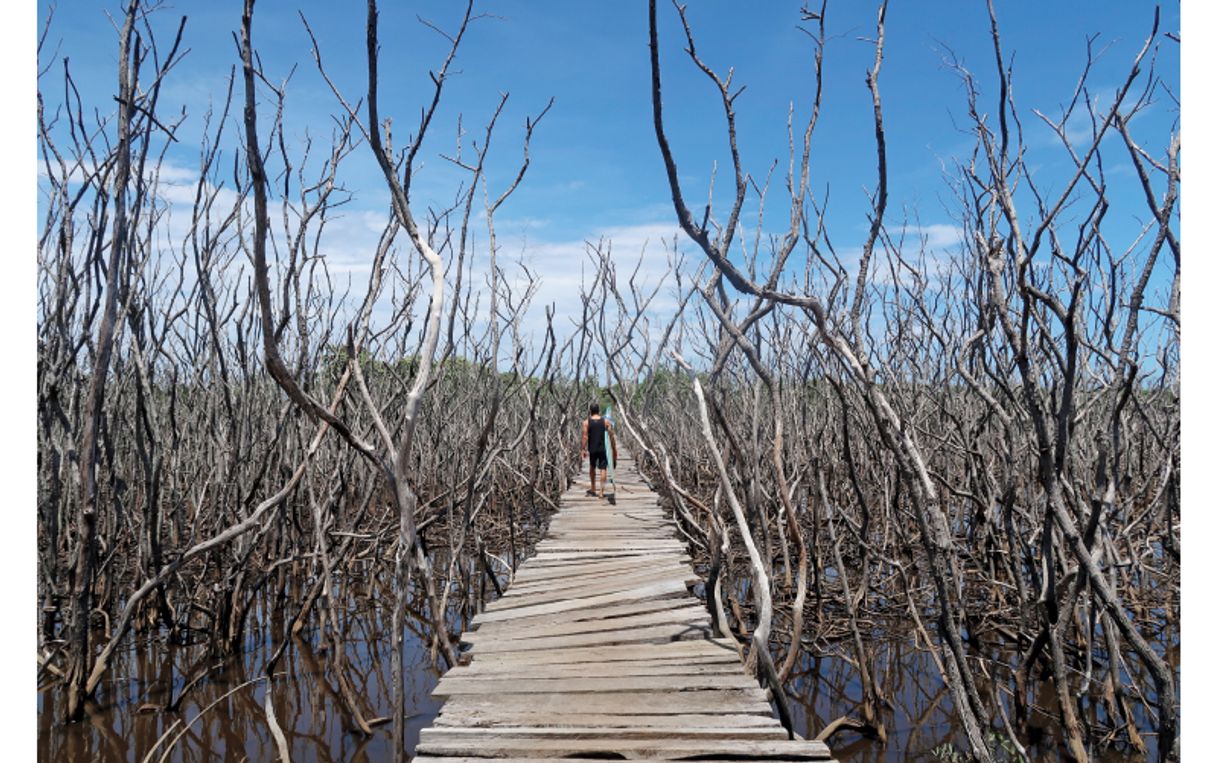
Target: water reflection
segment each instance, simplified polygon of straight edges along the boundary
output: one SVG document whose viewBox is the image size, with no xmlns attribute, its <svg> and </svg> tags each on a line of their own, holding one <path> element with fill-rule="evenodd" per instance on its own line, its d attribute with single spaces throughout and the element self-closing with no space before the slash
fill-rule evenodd
<svg viewBox="0 0 1218 763">
<path fill-rule="evenodd" d="M 286 632 L 285 618 L 298 604 L 277 609 L 264 599 L 251 611 L 251 628 L 242 655 L 224 661 L 208 656 L 205 644 L 168 647 L 145 638 L 129 640 L 127 649 L 116 657 L 82 724 L 65 724 L 62 692 L 54 685 L 38 693 L 38 758 L 44 761 L 139 761 L 272 760 L 277 754 L 262 705 L 269 686 L 277 718 L 289 742 L 293 761 L 379 761 L 392 759 L 392 724 L 379 724 L 370 738 L 348 730 L 355 727 L 340 697 L 327 647 L 314 626 L 299 633 L 277 665 L 273 684 L 261 677 L 266 663 Z M 930 654 L 914 645 L 897 622 L 868 634 L 873 663 L 889 705 L 881 710 L 888 737 L 886 746 L 852 731 L 839 732 L 830 742 L 836 758 L 843 762 L 938 761 L 934 751 L 946 745 L 962 752 L 968 745 L 954 713 L 953 701 Z M 342 587 L 361 595 L 347 597 L 351 606 L 339 612 L 348 677 L 365 718 L 391 716 L 392 694 L 389 683 L 391 598 L 377 583 L 348 579 Z M 834 654 L 804 653 L 789 683 L 790 707 L 797 732 L 813 738 L 824 726 L 843 715 L 855 716 L 863 693 L 853 660 Z M 421 729 L 431 724 L 441 704 L 429 696 L 440 678 L 429 653 L 424 598 L 417 592 L 408 609 L 404 659 L 407 700 L 407 750 L 413 753 Z M 1030 756 L 1032 760 L 1061 758 L 1063 749 L 1051 686 L 1043 681 L 1029 716 Z M 1013 656 L 997 650 L 986 656 L 996 685 L 978 674 L 979 691 L 997 718 L 994 702 L 1003 701 L 1008 715 L 1014 717 L 1009 698 L 1010 677 L 993 667 L 1014 662 Z M 1097 751 L 1094 760 L 1110 763 L 1146 760 L 1145 755 L 1110 747 Z M 1150 685 L 1137 660 L 1129 658 L 1121 675 L 1126 684 Z M 1166 627 L 1158 635 L 1173 666 L 1178 666 L 1178 638 Z M 465 626 L 462 602 L 454 595 L 448 615 L 454 632 Z M 1110 726 L 1098 700 L 1087 703 L 1091 723 Z M 1140 728 L 1150 728 L 1140 703 L 1130 703 Z M 1144 737 L 1154 758 L 1156 738 L 1150 733 Z M 180 700 L 176 713 L 161 709 Z"/>
<path fill-rule="evenodd" d="M 952 748 L 961 753 L 967 749 L 967 738 L 954 712 L 953 696 L 943 682 L 932 656 L 908 640 L 890 635 L 869 645 L 876 656 L 873 669 L 878 672 L 889 705 L 881 711 L 887 734 L 887 745 L 851 731 L 838 732 L 830 741 L 835 757 L 843 763 L 896 763 L 900 761 L 937 761 L 946 759 L 933 751 Z M 844 715 L 857 716 L 863 693 L 853 661 L 838 656 L 803 654 L 789 682 L 790 707 L 796 731 L 811 739 L 827 724 Z M 1028 719 L 1031 744 L 1025 745 L 1030 760 L 1064 760 L 1063 740 L 1055 713 L 1056 699 L 1050 683 L 1043 682 Z M 1157 757 L 1155 735 L 1145 735 L 1149 755 L 1115 747 L 1093 750 L 1093 760 L 1105 763 L 1131 763 Z M 979 692 L 990 705 L 993 717 L 1000 717 L 993 701 L 999 696 L 1009 717 L 1014 717 L 1006 685 L 996 686 L 977 675 Z M 999 761 L 1017 759 L 1000 747 L 1005 735 L 996 728 L 991 735 L 991 748 L 997 748 Z M 1142 728 L 1148 728 L 1145 717 L 1138 718 Z M 1101 714 L 1092 721 L 1107 721 Z"/>
<path fill-rule="evenodd" d="M 101 683 L 83 724 L 64 724 L 65 702 L 56 685 L 38 693 L 38 759 L 44 761 L 170 761 L 183 763 L 208 760 L 274 760 L 276 751 L 262 703 L 270 688 L 276 717 L 288 740 L 293 760 L 338 761 L 379 761 L 392 758 L 391 724 L 377 725 L 371 738 L 353 733 L 323 643 L 315 628 L 302 630 L 277 665 L 273 684 L 261 674 L 284 629 L 281 619 L 269 616 L 265 600 L 252 615 L 251 631 L 243 654 L 223 661 L 208 657 L 205 645 L 167 647 L 144 639 L 130 641 L 127 649 L 116 656 L 107 678 Z M 348 678 L 367 718 L 391 715 L 389 608 L 365 599 L 357 607 L 341 613 Z M 429 696 L 440 678 L 428 652 L 429 642 L 416 612 L 405 637 L 404 660 L 408 720 L 406 731 L 408 750 L 414 750 L 421 729 L 432 722 L 441 704 Z M 177 712 L 162 711 L 201 672 L 205 674 L 182 698 Z"/>
</svg>

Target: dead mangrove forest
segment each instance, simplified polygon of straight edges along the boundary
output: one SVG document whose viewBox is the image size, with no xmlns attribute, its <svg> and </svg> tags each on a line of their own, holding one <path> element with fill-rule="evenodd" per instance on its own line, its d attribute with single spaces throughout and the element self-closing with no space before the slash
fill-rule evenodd
<svg viewBox="0 0 1218 763">
<path fill-rule="evenodd" d="M 333 43 L 309 27 L 308 61 L 328 85 L 334 120 L 305 142 L 287 121 L 291 74 L 262 68 L 255 0 L 233 15 L 233 68 L 207 114 L 164 111 L 160 95 L 184 57 L 187 20 L 165 27 L 168 10 L 129 0 L 116 18 L 118 65 L 113 93 L 80 92 L 68 57 L 45 48 L 54 14 L 40 36 L 37 401 L 38 659 L 43 756 L 66 754 L 48 738 L 115 707 L 132 658 L 192 649 L 190 667 L 140 678 L 165 684 L 137 710 L 157 717 L 164 735 L 120 754 L 168 758 L 178 743 L 182 702 L 222 676 L 224 662 L 257 654 L 241 710 L 285 761 L 305 738 L 284 721 L 285 663 L 306 654 L 349 736 L 387 735 L 396 760 L 406 759 L 410 695 L 404 640 L 423 645 L 439 672 L 459 662 L 458 635 L 542 536 L 560 493 L 581 476 L 578 428 L 590 402 L 610 404 L 619 434 L 691 548 L 716 630 L 734 640 L 788 728 L 814 710 L 804 704 L 822 656 L 841 659 L 843 693 L 806 733 L 881 749 L 892 728 L 893 686 L 903 660 L 928 659 L 954 723 L 946 753 L 986 762 L 1063 755 L 1075 760 L 1178 757 L 1180 592 L 1179 131 L 1139 144 L 1130 125 L 1149 104 L 1177 98 L 1154 66 L 1178 44 L 1148 11 L 1144 44 L 1108 97 L 1091 97 L 1086 60 L 1064 115 L 1042 118 L 1074 169 L 1065 183 L 1044 184 L 1026 158 L 1025 128 L 997 11 L 989 2 L 991 71 L 955 66 L 970 149 L 943 181 L 961 241 L 944 251 L 911 234 L 907 212 L 890 210 L 883 77 L 887 0 L 877 4 L 866 83 L 873 122 L 867 219 L 838 222 L 817 189 L 813 138 L 820 119 L 832 7 L 806 7 L 791 19 L 806 31 L 810 55 L 785 157 L 750 168 L 736 147 L 739 85 L 705 61 L 686 8 L 648 2 L 650 110 L 676 236 L 637 253 L 590 241 L 576 315 L 533 302 L 544 275 L 502 251 L 495 218 L 529 177 L 531 145 L 544 140 L 552 101 L 509 123 L 504 94 L 483 126 L 457 125 L 455 149 L 434 149 L 440 110 L 470 25 L 490 23 L 470 1 L 435 23 L 448 52 L 429 66 L 430 90 L 403 97 L 379 62 L 386 32 L 375 0 L 368 0 L 365 38 L 344 43 L 362 56 L 367 88 L 351 93 L 328 77 Z M 701 73 L 730 157 L 713 189 L 686 187 L 681 136 L 669 134 L 663 82 L 678 63 Z M 330 272 L 326 231 L 361 192 L 384 200 L 383 229 L 356 278 Z M 161 175 L 186 120 L 203 125 L 189 199 Z M 1139 234 L 1114 240 L 1106 219 L 1114 184 L 1133 185 L 1145 201 Z M 411 185 L 424 158 L 461 173 L 445 202 L 420 202 Z M 380 188 L 347 189 L 342 169 L 357 154 L 375 159 Z M 376 631 L 385 675 L 375 699 L 367 690 L 368 633 Z M 861 223 L 866 235 L 856 256 L 838 250 L 831 233 Z M 635 277 L 645 260 L 667 268 L 658 283 Z M 490 172 L 491 157 L 511 157 L 511 172 Z"/>
</svg>

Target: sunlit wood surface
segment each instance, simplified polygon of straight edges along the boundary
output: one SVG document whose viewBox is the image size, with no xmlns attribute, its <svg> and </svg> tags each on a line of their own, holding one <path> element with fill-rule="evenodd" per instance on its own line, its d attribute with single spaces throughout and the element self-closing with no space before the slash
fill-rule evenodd
<svg viewBox="0 0 1218 763">
<path fill-rule="evenodd" d="M 433 694 L 446 700 L 433 726 L 422 731 L 416 757 L 430 762 L 485 759 L 608 758 L 671 760 L 694 757 L 706 759 L 830 760 L 830 750 L 821 742 L 792 739 L 774 717 L 765 691 L 745 672 L 735 648 L 726 640 L 713 638 L 708 611 L 687 589 L 698 581 L 683 543 L 631 461 L 622 459 L 617 472 L 616 502 L 586 496 L 587 481 L 578 481 L 565 494 L 536 555 L 521 566 L 505 595 L 488 606 L 461 640 L 472 646 L 470 662 L 448 671 Z"/>
</svg>

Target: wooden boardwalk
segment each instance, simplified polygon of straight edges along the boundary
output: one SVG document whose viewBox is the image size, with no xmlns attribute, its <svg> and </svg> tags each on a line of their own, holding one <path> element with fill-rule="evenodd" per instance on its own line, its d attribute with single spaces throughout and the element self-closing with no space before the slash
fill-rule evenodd
<svg viewBox="0 0 1218 763">
<path fill-rule="evenodd" d="M 774 717 L 765 691 L 745 673 L 735 649 L 728 641 L 712 639 L 708 612 L 686 588 L 698 581 L 684 547 L 631 461 L 619 464 L 616 504 L 585 496 L 586 482 L 580 480 L 565 495 L 537 554 L 522 565 L 507 592 L 473 620 L 475 627 L 461 638 L 472 646 L 470 663 L 452 668 L 441 680 L 433 695 L 446 700 L 433 726 L 422 730 L 416 756 L 420 761 L 528 760 L 562 758 L 679 760 L 685 758 L 711 759 L 830 760 L 830 750 L 821 742 L 792 740 Z"/>
</svg>

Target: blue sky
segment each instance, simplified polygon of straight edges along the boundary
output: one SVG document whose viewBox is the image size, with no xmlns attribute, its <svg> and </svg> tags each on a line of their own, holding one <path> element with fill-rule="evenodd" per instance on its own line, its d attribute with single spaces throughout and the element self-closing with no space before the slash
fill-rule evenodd
<svg viewBox="0 0 1218 763">
<path fill-rule="evenodd" d="M 534 136 L 530 174 L 496 219 L 504 254 L 523 258 L 546 275 L 536 301 L 571 310 L 585 241 L 611 236 L 617 256 L 636 256 L 649 241 L 644 271 L 656 277 L 665 265 L 659 240 L 677 229 L 651 123 L 646 4 L 488 0 L 476 8 L 492 15 L 472 25 L 424 148 L 414 196 L 417 207 L 450 200 L 464 174 L 438 156 L 454 150 L 458 115 L 470 136 L 479 136 L 501 92 L 511 93 L 492 146 L 489 177 L 492 191 L 508 183 L 519 162 L 524 119 L 556 101 Z M 948 48 L 977 76 L 986 108 L 996 100 L 988 17 L 982 1 L 944 0 L 933 3 L 893 3 L 888 12 L 884 68 L 881 77 L 889 155 L 890 226 L 915 217 L 933 247 L 952 246 L 955 228 L 943 168 L 971 146 L 963 91 L 957 75 L 942 64 Z M 1059 186 L 1070 161 L 1031 109 L 1053 116 L 1068 99 L 1085 60 L 1086 37 L 1097 34 L 1096 50 L 1104 49 L 1090 80 L 1099 98 L 1109 98 L 1150 29 L 1154 5 L 1129 1 L 1097 3 L 998 2 L 1006 55 L 1015 55 L 1015 92 L 1040 182 Z M 799 30 L 799 3 L 740 3 L 706 0 L 690 4 L 689 14 L 702 58 L 721 72 L 735 66 L 735 84 L 748 86 L 737 103 L 741 150 L 747 170 L 760 179 L 779 160 L 769 219 L 784 219 L 780 186 L 787 155 L 787 112 L 794 105 L 797 135 L 808 113 L 813 84 L 811 40 Z M 842 2 L 828 8 L 824 107 L 813 145 L 813 191 L 821 200 L 829 188 L 828 232 L 847 262 L 866 234 L 867 191 L 876 184 L 870 101 L 863 77 L 873 57 L 874 5 Z M 241 21 L 239 3 L 171 3 L 153 17 L 164 46 L 184 13 L 188 55 L 167 81 L 160 113 L 188 112 L 167 160 L 186 179 L 197 162 L 202 116 L 210 100 L 222 98 L 229 69 L 239 62 L 232 34 Z M 722 114 L 714 88 L 680 50 L 685 44 L 675 10 L 661 2 L 661 39 L 666 121 L 690 203 L 702 207 L 713 162 L 720 164 L 719 198 L 725 202 L 731 180 Z M 436 1 L 382 4 L 381 112 L 393 118 L 399 146 L 431 92 L 426 72 L 440 63 L 448 43 L 416 20 L 417 14 L 450 31 L 459 19 L 460 3 Z M 316 70 L 296 3 L 262 1 L 255 11 L 254 40 L 269 78 L 280 81 L 296 68 L 287 89 L 287 139 L 300 145 L 306 134 L 325 143 L 338 105 Z M 86 101 L 111 110 L 116 76 L 116 32 L 104 11 L 119 15 L 119 4 L 71 2 L 58 5 L 41 65 L 67 55 Z M 355 196 L 324 246 L 334 271 L 358 274 L 369 258 L 384 218 L 387 195 L 369 151 L 363 146 L 345 163 L 340 177 Z M 329 73 L 352 103 L 359 98 L 367 82 L 363 51 L 364 9 L 316 2 L 300 6 L 318 38 Z M 1111 226 L 1118 241 L 1130 238 L 1149 216 L 1135 183 L 1112 193 Z M 1135 132 L 1153 154 L 1162 155 L 1178 112 L 1162 97 L 1157 107 L 1134 123 Z M 1179 92 L 1179 51 L 1165 40 L 1157 64 L 1161 78 Z M 1179 30 L 1179 4 L 1164 4 L 1161 32 Z M 59 91 L 58 72 L 47 75 L 44 97 L 53 104 Z M 234 121 L 225 146 L 238 145 Z M 40 27 L 50 6 L 38 2 Z"/>
</svg>

